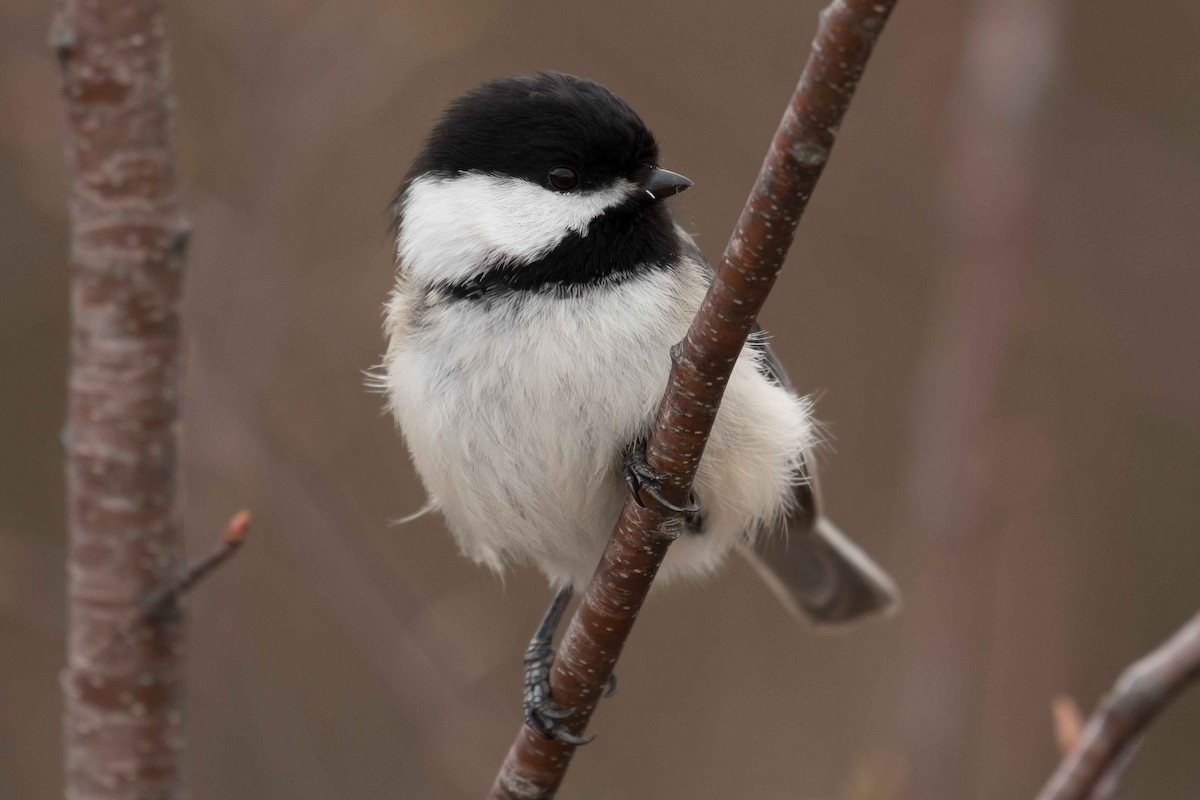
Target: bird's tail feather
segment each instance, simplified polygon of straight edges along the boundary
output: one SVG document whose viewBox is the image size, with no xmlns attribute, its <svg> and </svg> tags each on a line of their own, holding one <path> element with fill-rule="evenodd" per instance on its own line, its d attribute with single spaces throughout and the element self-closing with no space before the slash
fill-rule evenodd
<svg viewBox="0 0 1200 800">
<path fill-rule="evenodd" d="M 893 580 L 864 552 L 827 519 L 819 518 L 808 529 L 785 536 L 762 536 L 751 546 L 740 546 L 739 550 L 792 615 L 799 620 L 825 628 L 842 626 L 870 616 L 894 614 L 900 606 L 900 595 Z"/>
</svg>

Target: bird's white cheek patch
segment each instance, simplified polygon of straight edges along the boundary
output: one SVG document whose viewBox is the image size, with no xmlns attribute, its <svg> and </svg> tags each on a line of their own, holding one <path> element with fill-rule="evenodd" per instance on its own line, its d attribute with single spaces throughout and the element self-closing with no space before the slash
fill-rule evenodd
<svg viewBox="0 0 1200 800">
<path fill-rule="evenodd" d="M 403 198 L 403 225 L 396 245 L 402 269 L 411 278 L 424 283 L 455 282 L 469 279 L 501 259 L 513 264 L 528 264 L 548 252 L 572 232 L 586 234 L 589 223 L 603 212 L 627 199 L 636 189 L 629 181 L 619 180 L 614 186 L 597 192 L 561 193 L 512 177 L 469 173 L 451 178 L 426 176 L 414 180 Z"/>
</svg>

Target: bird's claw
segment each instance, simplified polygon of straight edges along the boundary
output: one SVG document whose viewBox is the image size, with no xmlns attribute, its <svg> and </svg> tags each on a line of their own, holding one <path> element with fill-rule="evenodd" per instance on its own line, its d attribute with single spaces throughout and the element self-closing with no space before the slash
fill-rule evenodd
<svg viewBox="0 0 1200 800">
<path fill-rule="evenodd" d="M 643 492 L 651 497 L 661 506 L 673 512 L 690 515 L 697 515 L 700 511 L 700 506 L 694 492 L 689 489 L 689 501 L 687 506 L 678 506 L 667 500 L 661 493 L 661 485 L 667 476 L 650 466 L 641 448 L 635 447 L 630 452 L 625 464 L 625 479 L 634 500 L 640 507 L 645 507 L 645 503 L 641 496 Z"/>
<path fill-rule="evenodd" d="M 525 656 L 525 671 L 523 701 L 525 720 L 528 727 L 543 738 L 556 740 L 576 746 L 589 744 L 596 735 L 581 737 L 568 731 L 563 721 L 576 713 L 574 709 L 560 707 L 554 704 L 550 696 L 549 674 L 555 655 L 549 641 L 535 639 L 530 644 Z"/>
</svg>

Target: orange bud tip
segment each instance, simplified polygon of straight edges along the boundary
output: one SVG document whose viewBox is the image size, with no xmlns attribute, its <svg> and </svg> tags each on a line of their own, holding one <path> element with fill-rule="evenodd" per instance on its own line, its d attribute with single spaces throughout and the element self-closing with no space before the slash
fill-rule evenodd
<svg viewBox="0 0 1200 800">
<path fill-rule="evenodd" d="M 248 533 L 251 519 L 251 514 L 249 510 L 243 509 L 235 514 L 230 520 L 224 533 L 222 539 L 227 544 L 239 543 Z"/>
<path fill-rule="evenodd" d="M 1069 755 L 1077 748 L 1082 737 L 1084 722 L 1082 714 L 1078 706 L 1071 697 L 1063 695 L 1054 699 L 1052 706 L 1055 737 L 1058 748 L 1062 755 Z"/>
</svg>

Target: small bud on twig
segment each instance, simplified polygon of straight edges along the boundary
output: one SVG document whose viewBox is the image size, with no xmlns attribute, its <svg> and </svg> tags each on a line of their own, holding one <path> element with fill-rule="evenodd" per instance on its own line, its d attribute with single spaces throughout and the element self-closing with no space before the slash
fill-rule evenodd
<svg viewBox="0 0 1200 800">
<path fill-rule="evenodd" d="M 249 531 L 251 516 L 249 511 L 243 509 L 235 514 L 230 520 L 223 533 L 220 541 L 210 552 L 190 565 L 179 578 L 167 585 L 156 590 L 148 596 L 142 605 L 145 615 L 154 616 L 167 613 L 177 602 L 201 580 L 230 558 L 240 547 Z"/>
<path fill-rule="evenodd" d="M 1076 702 L 1069 696 L 1063 695 L 1054 699 L 1052 706 L 1055 739 L 1060 755 L 1066 757 L 1076 750 L 1082 735 L 1084 720 L 1081 712 Z"/>
</svg>

